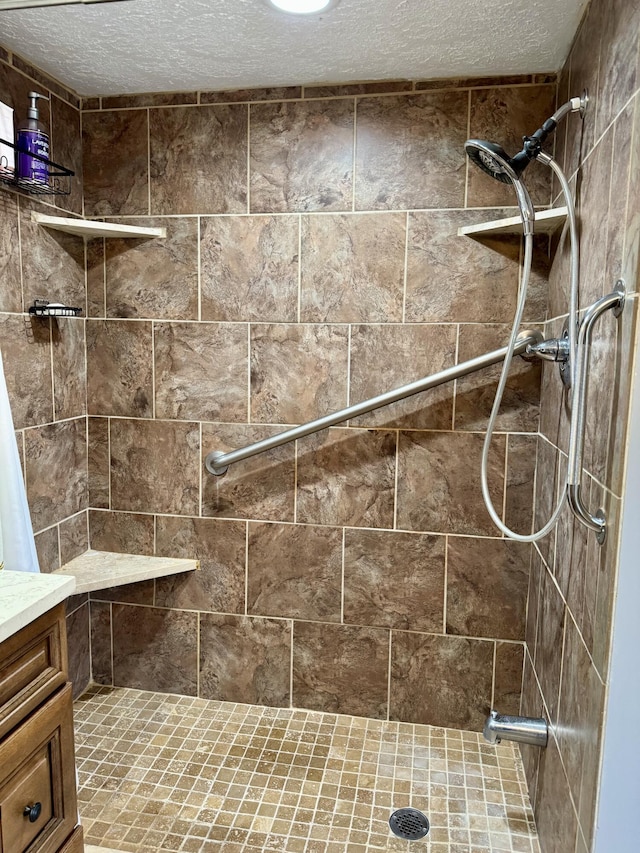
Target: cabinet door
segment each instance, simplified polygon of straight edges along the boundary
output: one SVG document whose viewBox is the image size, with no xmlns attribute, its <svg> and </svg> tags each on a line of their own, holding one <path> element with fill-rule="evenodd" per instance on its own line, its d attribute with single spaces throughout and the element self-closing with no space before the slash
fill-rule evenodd
<svg viewBox="0 0 640 853">
<path fill-rule="evenodd" d="M 77 821 L 72 711 L 72 687 L 68 684 L 30 717 L 0 744 L 0 853 L 55 853 L 71 833 Z"/>
</svg>

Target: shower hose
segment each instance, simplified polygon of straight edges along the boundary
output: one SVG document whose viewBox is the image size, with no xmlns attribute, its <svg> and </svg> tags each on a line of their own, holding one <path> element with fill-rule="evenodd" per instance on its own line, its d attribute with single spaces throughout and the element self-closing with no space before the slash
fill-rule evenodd
<svg viewBox="0 0 640 853">
<path fill-rule="evenodd" d="M 487 427 L 483 448 L 481 466 L 481 482 L 483 498 L 492 521 L 505 536 L 520 542 L 536 542 L 548 534 L 555 526 L 566 501 L 569 472 L 568 465 L 563 487 L 555 507 L 548 521 L 538 530 L 530 534 L 519 534 L 505 525 L 495 509 L 490 495 L 488 483 L 488 458 L 496 422 L 501 405 L 523 316 L 531 272 L 533 251 L 533 234 L 526 234 L 524 238 L 524 253 L 522 277 L 519 290 L 517 306 L 507 350 Z M 567 208 L 571 250 L 570 263 L 570 298 L 568 331 L 569 335 L 570 371 L 573 404 L 576 405 L 583 390 L 575 369 L 576 364 L 578 307 L 578 246 L 575 210 L 570 188 L 565 176 L 558 164 L 546 154 L 539 158 L 553 170 L 559 180 Z"/>
</svg>

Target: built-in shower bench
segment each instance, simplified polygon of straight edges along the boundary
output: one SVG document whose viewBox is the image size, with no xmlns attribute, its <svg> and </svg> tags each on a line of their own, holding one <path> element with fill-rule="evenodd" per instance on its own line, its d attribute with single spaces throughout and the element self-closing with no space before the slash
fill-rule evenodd
<svg viewBox="0 0 640 853">
<path fill-rule="evenodd" d="M 88 550 L 52 573 L 75 578 L 76 582 L 75 594 L 81 594 L 128 584 L 198 570 L 201 565 L 197 559 L 172 558 L 125 554 L 92 550 Z"/>
</svg>

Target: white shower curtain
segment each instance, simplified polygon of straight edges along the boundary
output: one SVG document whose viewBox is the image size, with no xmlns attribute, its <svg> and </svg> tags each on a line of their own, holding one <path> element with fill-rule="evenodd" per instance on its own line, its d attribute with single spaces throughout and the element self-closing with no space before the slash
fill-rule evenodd
<svg viewBox="0 0 640 853">
<path fill-rule="evenodd" d="M 20 462 L 4 373 L 1 352 L 0 353 L 0 567 L 10 570 L 38 572 L 39 568 L 33 533 Z"/>
</svg>

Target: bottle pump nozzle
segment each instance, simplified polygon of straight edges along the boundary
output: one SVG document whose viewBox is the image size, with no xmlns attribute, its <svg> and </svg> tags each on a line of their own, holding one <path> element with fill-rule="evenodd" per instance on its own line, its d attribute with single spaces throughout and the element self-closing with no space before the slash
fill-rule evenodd
<svg viewBox="0 0 640 853">
<path fill-rule="evenodd" d="M 37 92 L 31 91 L 29 93 L 30 105 L 28 111 L 28 118 L 30 119 L 39 120 L 39 112 L 37 102 L 39 99 L 42 100 L 49 101 L 49 98 Z"/>
</svg>

